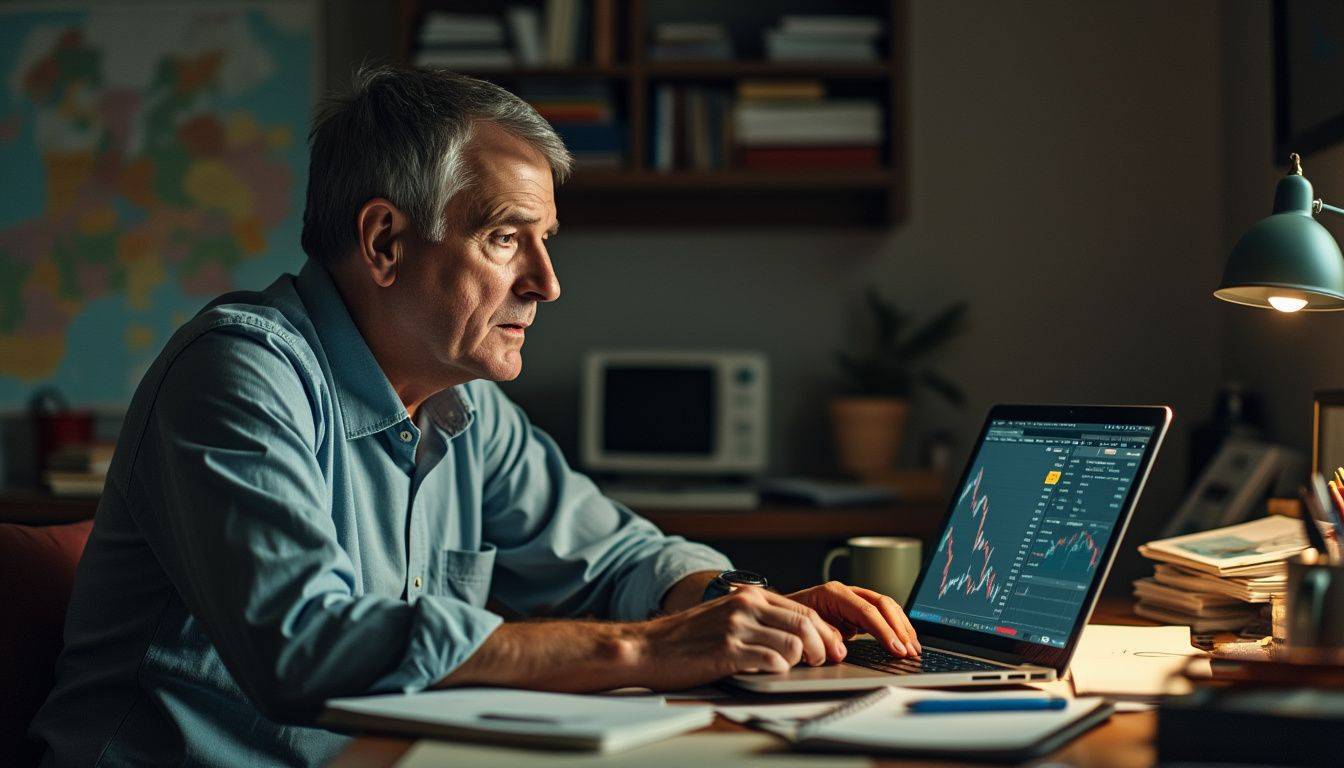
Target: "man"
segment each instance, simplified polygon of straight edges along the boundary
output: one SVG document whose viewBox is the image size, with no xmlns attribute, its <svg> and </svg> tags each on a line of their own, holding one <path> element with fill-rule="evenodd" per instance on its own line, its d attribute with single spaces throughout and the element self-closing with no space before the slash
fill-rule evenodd
<svg viewBox="0 0 1344 768">
<path fill-rule="evenodd" d="M 558 229 L 552 188 L 568 174 L 571 160 L 558 137 L 526 103 L 494 85 L 438 71 L 386 67 L 361 71 L 350 95 L 328 102 L 315 121 L 302 245 L 310 258 L 297 276 L 283 276 L 262 293 L 235 293 L 216 300 L 171 338 L 133 398 L 74 590 L 56 687 L 32 726 L 54 764 L 314 764 L 333 756 L 348 738 L 311 725 L 326 698 L 472 684 L 588 692 L 630 685 L 676 690 L 744 671 L 775 671 L 844 657 L 843 635 L 871 631 L 898 654 L 919 653 L 918 640 L 898 605 L 877 593 L 833 583 L 786 596 L 749 586 L 713 600 L 729 561 L 706 547 L 665 536 L 567 467 L 558 449 L 492 383 L 520 375 L 522 342 L 540 304 L 560 295 L 545 243 Z M 601 618 L 504 623 L 500 611 L 527 615 Z"/>
</svg>

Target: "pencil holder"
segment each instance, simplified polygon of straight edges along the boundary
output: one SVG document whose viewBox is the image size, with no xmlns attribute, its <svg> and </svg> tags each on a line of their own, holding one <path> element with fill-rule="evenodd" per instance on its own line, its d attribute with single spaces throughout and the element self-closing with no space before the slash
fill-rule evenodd
<svg viewBox="0 0 1344 768">
<path fill-rule="evenodd" d="M 1289 648 L 1344 648 L 1344 567 L 1330 564 L 1329 560 L 1311 549 L 1288 562 L 1286 641 Z"/>
</svg>

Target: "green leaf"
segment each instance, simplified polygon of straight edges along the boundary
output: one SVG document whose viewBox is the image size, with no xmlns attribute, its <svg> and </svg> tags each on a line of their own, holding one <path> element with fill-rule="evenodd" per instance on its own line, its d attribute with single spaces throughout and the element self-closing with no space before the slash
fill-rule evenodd
<svg viewBox="0 0 1344 768">
<path fill-rule="evenodd" d="M 922 378 L 923 383 L 940 394 L 952 404 L 959 407 L 964 405 L 966 397 L 963 390 L 956 384 L 937 371 L 924 371 Z"/>
<path fill-rule="evenodd" d="M 907 317 L 892 305 L 884 301 L 876 289 L 870 288 L 866 290 L 866 299 L 875 321 L 876 325 L 878 348 L 887 349 L 894 346 L 899 335 L 907 321 Z"/>
<path fill-rule="evenodd" d="M 964 328 L 964 320 L 967 309 L 966 303 L 962 302 L 950 306 L 914 332 L 898 347 L 898 353 L 906 358 L 907 362 L 915 360 L 932 351 L 944 343 L 962 332 Z"/>
</svg>

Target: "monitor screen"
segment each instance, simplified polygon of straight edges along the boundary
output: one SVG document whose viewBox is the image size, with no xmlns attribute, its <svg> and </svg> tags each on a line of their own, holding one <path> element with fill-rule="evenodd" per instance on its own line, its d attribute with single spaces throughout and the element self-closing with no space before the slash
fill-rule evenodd
<svg viewBox="0 0 1344 768">
<path fill-rule="evenodd" d="M 1156 435 L 1154 426 L 1134 424 L 1054 423 L 992 419 L 954 500 L 955 505 L 908 612 L 911 618 L 1058 648 L 1065 648 L 1139 470 L 1147 447 Z"/>
<path fill-rule="evenodd" d="M 601 434 L 603 452 L 699 455 L 709 455 L 715 453 L 717 437 L 716 369 L 710 366 L 625 366 L 613 365 L 604 370 Z"/>
</svg>

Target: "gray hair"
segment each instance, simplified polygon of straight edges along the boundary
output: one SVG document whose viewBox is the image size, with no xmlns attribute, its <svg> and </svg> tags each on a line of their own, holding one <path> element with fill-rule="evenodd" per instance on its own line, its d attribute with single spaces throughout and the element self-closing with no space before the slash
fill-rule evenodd
<svg viewBox="0 0 1344 768">
<path fill-rule="evenodd" d="M 463 158 L 476 121 L 492 122 L 536 149 L 547 159 L 556 185 L 564 181 L 571 170 L 573 159 L 552 127 L 524 100 L 495 84 L 435 68 L 383 65 L 362 67 L 355 73 L 350 93 L 324 98 L 309 135 L 310 163 L 301 241 L 305 253 L 326 264 L 343 254 L 356 238 L 355 219 L 365 202 L 382 196 L 403 210 L 422 238 L 440 243 L 447 235 L 446 206 L 453 197 L 471 186 L 474 180 Z"/>
</svg>

